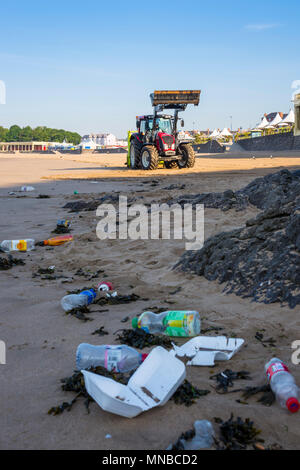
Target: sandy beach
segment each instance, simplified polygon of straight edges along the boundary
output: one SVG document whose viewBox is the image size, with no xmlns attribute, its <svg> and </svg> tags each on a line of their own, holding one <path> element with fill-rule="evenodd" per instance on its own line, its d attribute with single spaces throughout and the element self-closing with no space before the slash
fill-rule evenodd
<svg viewBox="0 0 300 470">
<path fill-rule="evenodd" d="M 62 207 L 68 202 L 80 200 L 88 201 L 109 194 L 121 194 L 141 203 L 165 202 L 179 195 L 240 189 L 256 178 L 285 168 L 300 169 L 300 153 L 275 153 L 271 156 L 257 151 L 255 159 L 251 154 L 235 155 L 197 155 L 195 168 L 182 170 L 159 169 L 154 171 L 128 170 L 125 165 L 126 154 L 80 155 L 0 154 L 0 203 L 1 239 L 32 238 L 42 240 L 50 237 L 58 219 L 69 218 L 72 223 L 73 242 L 59 247 L 38 247 L 33 252 L 13 254 L 25 261 L 25 265 L 1 272 L 0 340 L 5 341 L 7 348 L 7 365 L 1 365 L 0 413 L 2 423 L 0 437 L 0 449 L 164 449 L 185 431 L 191 429 L 195 419 L 228 419 L 231 415 L 253 419 L 267 445 L 278 444 L 285 449 L 300 449 L 299 414 L 289 414 L 275 403 L 269 408 L 256 401 L 257 397 L 250 398 L 246 404 L 236 401 L 241 398 L 240 393 L 216 394 L 211 376 L 226 369 L 249 371 L 253 380 L 236 382 L 234 388 L 265 384 L 264 363 L 275 355 L 286 362 L 300 385 L 300 366 L 291 365 L 291 343 L 299 338 L 300 305 L 293 309 L 276 303 L 267 305 L 222 292 L 224 285 L 189 274 L 180 273 L 171 269 L 184 251 L 184 240 L 99 240 L 96 235 L 97 218 L 95 211 L 71 213 Z M 220 334 L 245 338 L 245 346 L 228 362 L 217 362 L 215 367 L 187 367 L 187 378 L 196 386 L 211 392 L 189 407 L 169 401 L 165 406 L 155 408 L 130 420 L 101 410 L 97 404 L 92 403 L 88 415 L 82 401 L 78 401 L 70 411 L 57 416 L 47 415 L 48 409 L 75 397 L 61 390 L 60 379 L 71 375 L 75 367 L 75 352 L 79 343 L 116 344 L 114 333 L 121 328 L 131 328 L 130 320 L 137 314 L 154 306 L 167 309 L 191 309 L 200 311 L 203 329 L 213 326 L 221 327 Z M 134 293 L 145 299 L 123 305 L 108 306 L 109 311 L 97 312 L 98 306 L 91 306 L 92 321 L 82 322 L 74 317 L 65 315 L 60 306 L 60 300 L 68 290 L 78 289 L 90 284 L 85 278 L 75 274 L 79 268 L 93 272 L 101 269 L 120 294 Z M 260 211 L 251 205 L 245 211 L 205 209 L 205 238 L 243 225 Z M 51 281 L 32 276 L 40 268 L 55 265 L 55 273 L 63 276 Z M 255 337 L 256 332 L 264 328 L 266 336 L 276 339 L 276 347 L 265 347 Z M 102 326 L 110 333 L 106 337 L 92 336 L 92 331 Z M 36 191 L 25 193 L 17 192 L 22 185 L 33 185 Z M 131 319 L 126 323 L 120 322 L 127 315 Z M 43 199 L 37 198 L 39 194 L 51 196 Z M 173 294 L 178 285 L 182 288 L 180 292 Z M 174 184 L 176 189 L 165 189 Z"/>
</svg>

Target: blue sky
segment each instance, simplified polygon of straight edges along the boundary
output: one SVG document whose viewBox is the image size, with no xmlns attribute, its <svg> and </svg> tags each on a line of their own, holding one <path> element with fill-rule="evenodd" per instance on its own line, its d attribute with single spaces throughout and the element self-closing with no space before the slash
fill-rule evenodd
<svg viewBox="0 0 300 470">
<path fill-rule="evenodd" d="M 81 134 L 92 132 L 112 132 L 122 138 L 127 130 L 134 127 L 136 114 L 151 113 L 149 93 L 156 89 L 202 89 L 199 107 L 189 107 L 183 115 L 186 128 L 199 128 L 230 127 L 230 116 L 233 115 L 233 127 L 255 125 L 265 112 L 288 111 L 291 106 L 292 82 L 300 78 L 299 41 L 300 4 L 298 0 L 286 2 L 271 0 L 245 2 L 241 1 L 149 1 L 59 1 L 43 2 L 29 1 L 2 2 L 0 9 L 0 79 L 6 83 L 6 105 L 0 105 L 0 125 L 7 127 L 13 124 L 34 126 L 41 125 L 77 131 Z"/>
</svg>

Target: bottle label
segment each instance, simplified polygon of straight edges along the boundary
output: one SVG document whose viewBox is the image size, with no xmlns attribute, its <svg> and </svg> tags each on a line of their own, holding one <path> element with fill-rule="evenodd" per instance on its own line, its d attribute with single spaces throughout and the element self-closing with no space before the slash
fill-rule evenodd
<svg viewBox="0 0 300 470">
<path fill-rule="evenodd" d="M 182 337 L 193 336 L 197 333 L 194 330 L 194 313 L 189 313 L 182 311 L 170 311 L 164 319 L 164 323 L 167 327 L 165 333 L 170 336 L 180 336 Z"/>
<path fill-rule="evenodd" d="M 280 362 L 273 362 L 268 368 L 266 372 L 269 383 L 270 382 L 272 378 L 276 373 L 285 371 L 288 372 L 289 372 L 289 370 L 287 366 L 284 363 Z"/>
<path fill-rule="evenodd" d="M 105 351 L 105 368 L 109 371 L 121 372 L 119 371 L 118 364 L 122 357 L 122 351 L 121 347 L 114 347 L 116 348 L 107 347 Z"/>
<path fill-rule="evenodd" d="M 83 291 L 78 295 L 83 295 L 87 296 L 88 300 L 88 305 L 93 302 L 94 298 L 95 300 L 96 295 L 95 291 L 92 289 L 84 291 Z"/>
<path fill-rule="evenodd" d="M 26 251 L 27 249 L 27 241 L 25 240 L 12 240 L 11 243 L 11 250 L 14 251 Z"/>
</svg>

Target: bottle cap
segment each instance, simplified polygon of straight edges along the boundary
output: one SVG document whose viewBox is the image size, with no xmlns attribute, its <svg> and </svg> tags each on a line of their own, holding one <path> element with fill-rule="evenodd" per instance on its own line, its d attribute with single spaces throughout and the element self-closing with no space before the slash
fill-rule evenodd
<svg viewBox="0 0 300 470">
<path fill-rule="evenodd" d="M 138 328 L 138 318 L 136 317 L 132 319 L 132 327 L 134 328 Z"/>
<path fill-rule="evenodd" d="M 147 358 L 148 354 L 147 353 L 143 353 L 142 356 L 142 362 Z"/>
<path fill-rule="evenodd" d="M 291 397 L 286 401 L 286 405 L 288 410 L 293 413 L 297 412 L 299 410 L 300 404 L 296 397 Z"/>
</svg>

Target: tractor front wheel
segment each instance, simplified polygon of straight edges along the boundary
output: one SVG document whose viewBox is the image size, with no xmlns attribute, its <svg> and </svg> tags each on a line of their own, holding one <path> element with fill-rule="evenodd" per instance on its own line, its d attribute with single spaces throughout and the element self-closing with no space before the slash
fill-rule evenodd
<svg viewBox="0 0 300 470">
<path fill-rule="evenodd" d="M 195 155 L 194 150 L 191 144 L 181 144 L 180 148 L 182 155 L 181 159 L 179 161 L 178 159 L 178 164 L 179 168 L 190 168 L 194 166 L 195 162 Z"/>
<path fill-rule="evenodd" d="M 137 144 L 133 141 L 131 141 L 130 146 L 130 168 L 132 169 L 136 169 L 140 167 L 140 149 L 139 149 Z"/>
<path fill-rule="evenodd" d="M 157 150 L 154 146 L 148 145 L 144 147 L 143 148 L 141 152 L 141 163 L 142 169 L 147 170 L 153 170 L 157 168 L 159 161 L 159 155 Z"/>
</svg>

